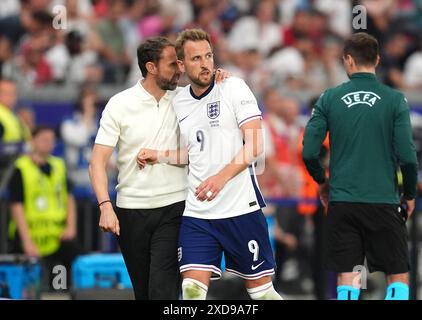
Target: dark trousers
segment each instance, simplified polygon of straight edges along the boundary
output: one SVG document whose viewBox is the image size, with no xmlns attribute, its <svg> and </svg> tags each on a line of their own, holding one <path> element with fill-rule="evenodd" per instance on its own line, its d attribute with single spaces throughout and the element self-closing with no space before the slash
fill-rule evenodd
<svg viewBox="0 0 422 320">
<path fill-rule="evenodd" d="M 120 235 L 118 239 L 121 250 L 133 285 L 136 300 L 175 300 L 179 299 L 180 291 L 180 275 L 178 267 L 177 252 L 178 239 L 181 220 L 185 205 L 184 201 L 164 207 L 152 209 L 129 209 L 117 208 L 116 213 L 118 217 L 120 226 Z"/>
</svg>

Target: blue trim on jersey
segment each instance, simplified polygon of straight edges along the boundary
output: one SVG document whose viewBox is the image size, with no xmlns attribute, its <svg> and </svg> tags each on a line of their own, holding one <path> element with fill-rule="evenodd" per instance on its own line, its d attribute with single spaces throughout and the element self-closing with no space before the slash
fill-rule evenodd
<svg viewBox="0 0 422 320">
<path fill-rule="evenodd" d="M 189 87 L 189 90 L 191 95 L 194 99 L 199 100 L 203 98 L 209 94 L 212 90 L 215 84 L 215 76 L 213 76 L 212 81 L 210 85 L 206 91 L 199 96 L 196 96 L 192 89 L 192 86 Z"/>
<path fill-rule="evenodd" d="M 262 195 L 256 183 L 255 178 L 255 174 L 252 166 L 253 164 L 249 166 L 249 170 L 252 183 L 255 191 L 256 197 L 260 206 L 260 208 L 262 208 L 266 207 L 266 204 Z"/>
</svg>

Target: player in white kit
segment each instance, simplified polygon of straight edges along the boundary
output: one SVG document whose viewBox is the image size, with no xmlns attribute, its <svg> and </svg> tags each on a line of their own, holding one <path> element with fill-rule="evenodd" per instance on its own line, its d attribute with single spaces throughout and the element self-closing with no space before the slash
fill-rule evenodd
<svg viewBox="0 0 422 320">
<path fill-rule="evenodd" d="M 212 72 L 214 68 L 213 55 L 208 34 L 198 28 L 182 31 L 176 42 L 176 49 L 181 69 L 185 72 L 190 81 L 190 85 L 181 90 L 173 100 L 173 106 L 178 118 L 182 141 L 187 149 L 174 151 L 165 150 L 157 151 L 142 149 L 138 156 L 138 163 L 142 168 L 146 163 L 163 162 L 182 164 L 185 160 L 189 161 L 188 194 L 179 239 L 179 264 L 183 279 L 183 299 L 205 299 L 210 279 L 221 277 L 220 265 L 223 251 L 226 259 L 226 270 L 245 279 L 245 285 L 249 294 L 252 299 L 282 299 L 274 289 L 271 278 L 274 273 L 275 264 L 269 240 L 267 223 L 261 209 L 265 204 L 256 180 L 253 163 L 262 151 L 261 114 L 255 97 L 243 80 L 232 77 L 220 84 L 215 83 Z"/>
</svg>

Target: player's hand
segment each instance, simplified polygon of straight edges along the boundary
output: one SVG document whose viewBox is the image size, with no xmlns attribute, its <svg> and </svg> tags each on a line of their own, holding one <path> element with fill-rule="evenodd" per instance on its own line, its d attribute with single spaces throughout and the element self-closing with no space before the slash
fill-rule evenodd
<svg viewBox="0 0 422 320">
<path fill-rule="evenodd" d="M 142 169 L 144 168 L 147 163 L 149 164 L 153 164 L 157 163 L 157 158 L 158 158 L 157 154 L 157 150 L 147 149 L 141 149 L 138 154 L 137 157 L 137 163 L 139 168 Z"/>
<path fill-rule="evenodd" d="M 30 239 L 23 243 L 23 250 L 25 254 L 31 257 L 40 257 L 40 255 L 39 251 L 34 242 Z"/>
<path fill-rule="evenodd" d="M 227 180 L 224 176 L 218 174 L 208 178 L 199 185 L 196 190 L 195 195 L 199 201 L 212 201 L 218 194 L 224 186 L 226 184 Z"/>
<path fill-rule="evenodd" d="M 328 208 L 329 196 L 329 183 L 328 178 L 324 183 L 318 186 L 320 198 L 322 204 L 324 208 Z"/>
<path fill-rule="evenodd" d="M 215 76 L 215 80 L 217 84 L 221 83 L 222 82 L 228 78 L 230 78 L 232 75 L 229 71 L 219 68 L 214 71 Z"/>
<path fill-rule="evenodd" d="M 100 217 L 99 226 L 103 232 L 111 232 L 117 235 L 118 237 L 120 234 L 120 227 L 118 219 L 111 204 L 112 203 L 105 203 L 100 207 L 101 213 Z"/>
</svg>

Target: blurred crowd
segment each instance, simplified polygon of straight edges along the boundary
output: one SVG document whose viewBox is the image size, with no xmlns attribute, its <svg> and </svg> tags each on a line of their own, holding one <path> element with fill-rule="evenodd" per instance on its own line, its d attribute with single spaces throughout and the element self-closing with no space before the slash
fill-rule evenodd
<svg viewBox="0 0 422 320">
<path fill-rule="evenodd" d="M 383 49 L 379 73 L 385 82 L 400 89 L 417 90 L 422 87 L 422 53 L 421 49 L 422 15 L 421 1 L 405 0 L 263 0 L 74 0 L 3 0 L 0 9 L 0 69 L 3 76 L 12 77 L 23 83 L 33 86 L 50 84 L 111 83 L 133 83 L 139 76 L 136 61 L 136 47 L 144 39 L 151 36 L 162 35 L 174 39 L 179 31 L 188 27 L 200 27 L 211 34 L 218 65 L 245 79 L 259 96 L 270 86 L 318 91 L 347 79 L 340 61 L 343 39 L 353 32 L 352 21 L 360 11 L 357 5 L 364 5 L 367 10 L 366 31 L 376 36 L 379 40 Z"/>
</svg>

